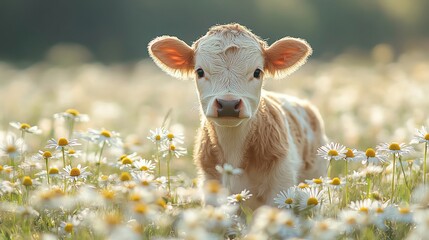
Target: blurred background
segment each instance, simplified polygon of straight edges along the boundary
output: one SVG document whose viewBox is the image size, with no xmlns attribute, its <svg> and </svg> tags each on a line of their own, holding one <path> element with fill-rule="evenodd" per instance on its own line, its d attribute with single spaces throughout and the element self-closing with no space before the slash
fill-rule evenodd
<svg viewBox="0 0 429 240">
<path fill-rule="evenodd" d="M 309 99 L 321 110 L 330 139 L 352 147 L 364 149 L 383 141 L 408 141 L 415 128 L 428 123 L 429 95 L 429 0 L 392 1 L 388 0 L 363 0 L 355 1 L 333 0 L 320 1 L 300 0 L 233 0 L 202 1 L 184 0 L 179 1 L 155 0 L 102 0 L 46 1 L 0 0 L 0 130 L 9 130 L 9 121 L 18 121 L 40 126 L 47 131 L 58 123 L 52 121 L 52 115 L 72 107 L 91 116 L 91 121 L 76 127 L 84 130 L 89 127 L 119 131 L 128 144 L 145 148 L 149 129 L 159 127 L 168 111 L 172 108 L 171 127 L 185 133 L 187 146 L 191 153 L 196 130 L 199 124 L 198 104 L 193 82 L 173 79 L 165 74 L 148 58 L 147 43 L 159 35 L 174 35 L 190 44 L 205 33 L 211 25 L 237 22 L 248 27 L 271 44 L 280 37 L 289 36 L 304 38 L 312 45 L 314 53 L 306 65 L 286 79 L 276 81 L 266 80 L 266 88 Z"/>
</svg>

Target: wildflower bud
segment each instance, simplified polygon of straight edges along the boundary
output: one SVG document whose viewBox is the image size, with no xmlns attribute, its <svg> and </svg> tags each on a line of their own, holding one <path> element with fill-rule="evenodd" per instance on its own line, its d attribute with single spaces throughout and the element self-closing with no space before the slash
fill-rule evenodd
<svg viewBox="0 0 429 240">
<path fill-rule="evenodd" d="M 52 157 L 52 153 L 49 151 L 45 151 L 45 153 L 44 151 L 42 155 L 43 157 L 43 158 L 47 159 L 45 158 L 51 158 Z"/>
</svg>

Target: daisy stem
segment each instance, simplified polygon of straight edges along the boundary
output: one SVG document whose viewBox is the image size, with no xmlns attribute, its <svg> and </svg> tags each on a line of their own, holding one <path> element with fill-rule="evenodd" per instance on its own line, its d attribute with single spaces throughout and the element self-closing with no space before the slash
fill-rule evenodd
<svg viewBox="0 0 429 240">
<path fill-rule="evenodd" d="M 329 179 L 331 179 L 331 167 L 332 163 L 331 165 L 332 161 L 332 157 L 329 162 L 327 173 Z"/>
<path fill-rule="evenodd" d="M 426 182 L 426 172 L 427 168 L 426 170 L 427 164 L 427 154 L 428 144 L 429 143 L 425 142 L 424 155 L 423 170 L 423 182 L 425 186 Z"/>
<path fill-rule="evenodd" d="M 74 124 L 75 120 L 73 119 L 70 120 L 69 131 L 69 139 L 71 139 L 73 134 Z"/>
<path fill-rule="evenodd" d="M 345 175 L 346 179 L 345 186 L 345 193 L 346 191 L 345 198 L 345 202 L 347 206 L 348 200 L 348 162 L 346 158 L 345 160 Z"/>
<path fill-rule="evenodd" d="M 396 156 L 397 155 L 393 154 L 393 163 L 392 167 L 393 167 L 392 171 L 392 175 L 391 190 L 391 200 L 393 203 L 394 199 L 394 181 L 395 177 L 396 161 Z"/>
<path fill-rule="evenodd" d="M 161 175 L 161 162 L 159 158 L 159 147 L 160 149 L 159 143 L 160 142 L 156 141 L 156 159 L 158 163 L 158 177 L 162 176 Z"/>
<path fill-rule="evenodd" d="M 399 160 L 401 168 L 404 178 L 405 184 L 409 191 L 411 191 L 410 186 L 409 187 L 407 179 L 406 177 L 404 168 L 403 168 L 401 156 L 399 156 Z"/>
<path fill-rule="evenodd" d="M 106 142 L 104 141 L 100 149 L 99 157 L 97 167 L 97 176 L 100 172 L 100 168 L 101 164 L 102 155 Z"/>
<path fill-rule="evenodd" d="M 330 204 L 332 204 L 331 194 L 330 191 L 330 187 L 329 186 L 327 187 L 328 191 L 328 196 Z"/>
<path fill-rule="evenodd" d="M 64 147 L 61 147 L 62 154 L 63 164 L 64 169 L 66 167 L 65 156 L 65 151 Z"/>
<path fill-rule="evenodd" d="M 370 196 L 371 183 L 371 179 L 368 175 L 367 178 L 367 197 L 369 200 Z"/>
<path fill-rule="evenodd" d="M 47 173 L 46 172 L 47 176 L 47 181 L 49 185 L 50 183 L 49 174 L 48 159 L 46 156 L 45 161 L 46 165 L 46 169 Z"/>
<path fill-rule="evenodd" d="M 170 149 L 169 152 L 167 160 L 167 176 L 168 186 L 168 190 L 169 194 L 171 193 L 171 189 L 170 174 L 170 161 L 172 157 L 172 152 Z"/>
</svg>

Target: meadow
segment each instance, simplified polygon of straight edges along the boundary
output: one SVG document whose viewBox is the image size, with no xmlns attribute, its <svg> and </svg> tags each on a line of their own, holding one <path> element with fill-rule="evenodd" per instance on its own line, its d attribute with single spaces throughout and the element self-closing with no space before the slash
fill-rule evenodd
<svg viewBox="0 0 429 240">
<path fill-rule="evenodd" d="M 331 163 L 326 177 L 312 179 L 279 193 L 276 199 L 278 207 L 264 207 L 253 212 L 243 204 L 253 194 L 243 189 L 242 193 L 230 193 L 219 182 L 211 182 L 201 187 L 192 158 L 194 136 L 199 124 L 199 105 L 193 82 L 173 79 L 160 71 L 149 59 L 130 64 L 105 64 L 83 61 L 84 57 L 75 50 L 53 49 L 45 60 L 26 67 L 20 67 L 7 63 L 0 63 L 0 238 L 5 239 L 222 239 L 227 238 L 250 239 L 283 239 L 292 238 L 317 239 L 424 239 L 429 226 L 429 190 L 426 186 L 426 162 L 429 137 L 429 102 L 426 95 L 429 90 L 429 52 L 410 50 L 399 53 L 394 51 L 387 45 L 378 45 L 368 54 L 351 51 L 328 60 L 312 59 L 297 72 L 283 80 L 266 80 L 265 89 L 286 93 L 308 99 L 318 107 L 325 122 L 326 131 L 331 143 L 320 148 L 319 155 Z M 240 174 L 238 170 L 227 166 L 218 166 L 223 175 Z M 203 205 L 203 192 L 207 204 Z M 69 59 L 63 56 L 65 50 Z"/>
</svg>

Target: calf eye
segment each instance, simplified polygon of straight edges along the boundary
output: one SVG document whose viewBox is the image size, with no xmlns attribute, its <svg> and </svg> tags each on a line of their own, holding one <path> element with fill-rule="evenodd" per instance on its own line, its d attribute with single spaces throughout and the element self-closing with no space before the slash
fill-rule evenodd
<svg viewBox="0 0 429 240">
<path fill-rule="evenodd" d="M 204 77 L 204 70 L 200 68 L 196 70 L 196 75 L 197 73 L 198 78 L 200 78 Z"/>
<path fill-rule="evenodd" d="M 259 79 L 261 75 L 262 71 L 260 69 L 256 69 L 254 72 L 253 77 L 257 79 Z"/>
</svg>

